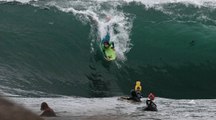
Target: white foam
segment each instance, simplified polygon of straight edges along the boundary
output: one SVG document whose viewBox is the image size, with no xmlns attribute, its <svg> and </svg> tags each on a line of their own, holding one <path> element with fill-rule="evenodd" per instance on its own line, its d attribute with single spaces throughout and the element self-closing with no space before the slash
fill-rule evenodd
<svg viewBox="0 0 216 120">
<path fill-rule="evenodd" d="M 216 1 L 214 0 L 87 0 L 89 1 L 83 0 L 70 0 L 67 2 L 80 3 L 89 2 L 93 1 L 91 2 L 95 2 L 97 1 L 98 3 L 107 2 L 128 2 L 126 3 L 134 2 L 138 2 L 143 4 L 147 6 L 152 6 L 160 4 L 175 3 L 187 3 L 196 5 L 200 6 L 205 5 L 211 3 L 212 5 L 212 3 L 216 4 Z M 39 1 L 37 0 L 0 0 L 1 1 L 18 1 L 24 3 L 26 3 L 32 1 Z M 52 0 L 54 1 L 56 0 Z"/>
<path fill-rule="evenodd" d="M 214 6 L 212 5 L 216 6 L 216 1 L 214 0 L 120 0 L 128 3 L 134 2 L 138 2 L 143 4 L 147 6 L 148 7 L 155 7 L 153 6 L 163 4 L 174 3 L 180 3 L 191 4 L 199 6 L 207 6 L 205 5 L 210 6 Z M 113 1 L 111 0 L 93 0 L 95 1 L 102 2 L 100 1 L 106 2 Z"/>
<path fill-rule="evenodd" d="M 47 102 L 52 109 L 60 116 L 64 115 L 65 116 L 84 116 L 101 115 L 112 114 L 116 114 L 119 112 L 123 114 L 128 114 L 133 112 L 136 111 L 137 107 L 141 105 L 137 104 L 132 104 L 128 102 L 124 101 L 121 101 L 117 100 L 117 97 L 109 98 L 88 98 L 70 97 L 50 98 L 20 98 L 12 97 L 14 98 L 9 98 L 18 104 L 23 106 L 31 110 L 36 113 L 40 113 L 40 104 L 43 102 Z"/>
<path fill-rule="evenodd" d="M 193 100 L 192 100 L 187 103 L 191 104 L 195 104 L 197 103 Z"/>
<path fill-rule="evenodd" d="M 8 2 L 17 1 L 23 3 L 27 3 L 31 1 L 34 1 L 32 0 L 0 0 L 0 1 L 4 1 Z M 38 0 L 33 0 L 36 1 Z"/>
<path fill-rule="evenodd" d="M 216 104 L 215 106 L 216 99 L 205 99 L 201 100 L 197 99 L 192 101 L 198 104 L 188 104 L 191 100 L 178 100 L 170 99 L 158 98 L 153 101 L 157 104 L 158 112 L 152 112 L 142 111 L 142 108 L 146 106 L 144 98 L 142 103 L 135 104 L 127 101 L 123 101 L 117 100 L 117 97 L 101 98 L 84 98 L 70 97 L 48 98 L 29 98 L 11 97 L 8 99 L 12 100 L 18 104 L 23 106 L 31 110 L 38 115 L 41 114 L 40 107 L 41 102 L 47 102 L 50 107 L 54 110 L 59 117 L 59 119 L 67 117 L 71 119 L 75 116 L 123 116 L 129 120 L 134 120 L 155 119 L 172 120 L 176 119 L 181 120 L 196 119 L 200 119 L 215 120 L 215 110 Z"/>
</svg>

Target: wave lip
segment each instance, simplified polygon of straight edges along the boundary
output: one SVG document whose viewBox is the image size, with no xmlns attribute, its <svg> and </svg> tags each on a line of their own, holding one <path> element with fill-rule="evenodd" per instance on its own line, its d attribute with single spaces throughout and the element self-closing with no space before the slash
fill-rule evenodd
<svg viewBox="0 0 216 120">
<path fill-rule="evenodd" d="M 39 1 L 37 0 L 0 0 L 0 1 L 9 2 L 14 2 L 15 1 L 23 3 L 28 3 L 32 1 Z"/>
<path fill-rule="evenodd" d="M 216 7 L 216 1 L 214 0 L 114 0 L 116 1 L 110 0 L 87 0 L 89 1 L 83 0 L 78 0 L 80 1 L 74 0 L 68 0 L 68 2 L 78 3 L 81 4 L 79 3 L 90 2 L 95 2 L 99 3 L 110 2 L 120 3 L 124 2 L 129 3 L 134 2 L 141 3 L 147 6 L 152 7 L 156 5 L 163 4 L 175 3 L 179 3 L 192 4 L 198 6 L 212 6 Z M 4 1 L 8 2 L 15 1 L 23 3 L 26 3 L 34 1 L 34 2 L 39 1 L 41 0 L 0 0 L 0 1 Z M 58 0 L 45 0 L 48 1 L 52 1 L 54 2 Z"/>
</svg>

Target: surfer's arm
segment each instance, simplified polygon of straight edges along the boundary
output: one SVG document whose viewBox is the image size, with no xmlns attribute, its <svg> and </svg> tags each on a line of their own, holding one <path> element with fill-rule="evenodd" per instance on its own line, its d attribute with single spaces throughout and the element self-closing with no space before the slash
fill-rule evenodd
<svg viewBox="0 0 216 120">
<path fill-rule="evenodd" d="M 110 42 L 112 50 L 113 48 L 114 50 L 114 42 Z"/>
<path fill-rule="evenodd" d="M 103 52 L 106 58 L 105 50 L 103 48 Z"/>
</svg>

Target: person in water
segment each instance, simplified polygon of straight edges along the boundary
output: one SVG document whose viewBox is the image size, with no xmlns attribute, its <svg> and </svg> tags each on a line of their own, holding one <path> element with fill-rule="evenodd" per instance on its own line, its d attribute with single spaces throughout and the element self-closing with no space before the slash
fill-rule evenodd
<svg viewBox="0 0 216 120">
<path fill-rule="evenodd" d="M 105 37 L 103 38 L 102 43 L 102 47 L 104 54 L 107 49 L 111 49 L 115 50 L 114 47 L 114 42 L 111 42 L 110 39 L 109 27 L 108 26 L 108 31 Z M 109 58 L 109 56 L 104 56 L 107 58 Z M 105 55 L 106 55 L 106 54 L 105 53 Z"/>
<path fill-rule="evenodd" d="M 104 44 L 104 49 L 108 49 L 109 48 L 114 49 L 114 43 L 112 42 L 106 42 L 102 43 Z"/>
<path fill-rule="evenodd" d="M 39 116 L 48 117 L 56 117 L 56 115 L 54 111 L 50 108 L 46 102 L 42 102 L 44 103 L 41 103 L 41 108 L 40 108 L 42 112 L 43 110 L 43 113 Z"/>
<path fill-rule="evenodd" d="M 109 25 L 107 28 L 107 32 L 106 36 L 102 39 L 104 49 L 105 48 L 106 49 L 110 47 L 113 49 L 114 49 L 114 43 L 112 42 L 110 42 L 110 38 Z"/>
<path fill-rule="evenodd" d="M 140 81 L 136 81 L 136 84 L 134 89 L 132 89 L 130 93 L 130 98 L 129 96 L 128 100 L 132 100 L 136 102 L 141 102 L 142 95 L 141 92 L 142 88 L 141 83 Z"/>
<path fill-rule="evenodd" d="M 148 97 L 146 101 L 146 107 L 143 109 L 146 111 L 157 111 L 157 105 L 152 101 L 156 98 L 155 97 L 153 93 L 150 93 L 148 96 Z"/>
</svg>

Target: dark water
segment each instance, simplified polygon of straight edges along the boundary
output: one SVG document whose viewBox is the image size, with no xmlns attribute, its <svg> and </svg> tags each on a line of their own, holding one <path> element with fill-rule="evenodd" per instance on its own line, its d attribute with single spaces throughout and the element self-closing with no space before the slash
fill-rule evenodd
<svg viewBox="0 0 216 120">
<path fill-rule="evenodd" d="M 50 5 L 45 4 L 50 2 L 42 1 L 29 4 L 23 4 L 16 2 L 0 2 L 0 87 L 3 92 L 25 96 L 49 96 L 53 94 L 63 95 L 91 97 L 102 97 L 128 94 L 137 79 L 142 81 L 143 91 L 144 96 L 153 91 L 158 96 L 172 98 L 216 98 L 216 84 L 215 80 L 216 76 L 216 45 L 216 8 L 203 6 L 199 7 L 192 4 L 172 3 L 163 4 L 148 8 L 144 5 L 135 3 L 126 4 L 120 2 L 114 10 L 122 12 L 127 17 L 132 19 L 131 24 L 133 24 L 129 33 L 129 45 L 131 49 L 123 53 L 126 59 L 124 60 L 119 59 L 114 62 L 108 62 L 104 59 L 96 42 L 91 40 L 100 38 L 98 34 L 94 34 L 94 30 L 99 31 L 96 27 L 95 23 L 83 21 L 71 12 L 67 12 L 60 10 L 58 4 Z M 106 4 L 110 4 L 105 2 L 101 5 L 106 7 Z M 121 33 L 121 31 L 116 30 L 115 34 Z M 124 49 L 119 46 L 119 50 Z"/>
</svg>

